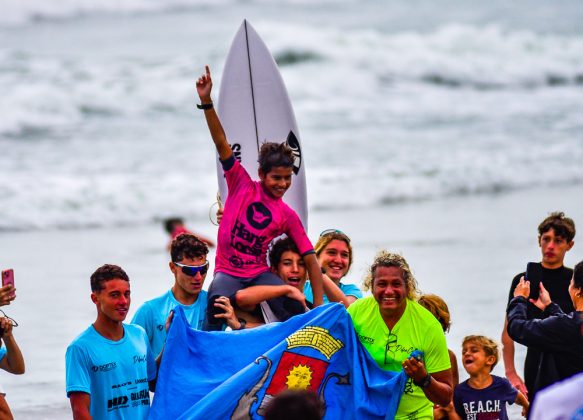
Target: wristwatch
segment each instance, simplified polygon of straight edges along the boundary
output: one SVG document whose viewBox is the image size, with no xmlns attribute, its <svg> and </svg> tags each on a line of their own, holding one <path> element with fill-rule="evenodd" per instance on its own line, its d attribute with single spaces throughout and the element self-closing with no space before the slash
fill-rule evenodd
<svg viewBox="0 0 583 420">
<path fill-rule="evenodd" d="M 432 378 L 432 376 L 428 373 L 422 380 L 418 382 L 414 382 L 415 384 L 416 385 L 422 388 L 426 388 L 430 386 Z"/>
<path fill-rule="evenodd" d="M 239 323 L 240 321 L 240 328 L 237 330 L 242 330 L 246 328 L 246 323 L 247 323 L 245 319 L 239 318 L 238 319 Z"/>
</svg>

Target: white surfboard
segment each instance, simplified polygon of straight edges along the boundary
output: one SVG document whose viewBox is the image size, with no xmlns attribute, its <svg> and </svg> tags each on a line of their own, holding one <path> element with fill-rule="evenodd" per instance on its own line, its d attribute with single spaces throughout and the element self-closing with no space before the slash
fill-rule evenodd
<svg viewBox="0 0 583 420">
<path fill-rule="evenodd" d="M 304 158 L 292 105 L 282 78 L 275 61 L 265 44 L 251 25 L 245 20 L 237 32 L 228 53 L 221 81 L 218 103 L 218 113 L 234 154 L 253 179 L 258 179 L 258 154 L 261 144 L 265 142 L 287 142 L 294 152 L 295 160 L 291 186 L 282 199 L 294 209 L 307 230 L 307 200 Z M 221 163 L 217 159 L 217 169 L 220 197 L 225 202 L 227 195 L 227 188 Z"/>
</svg>

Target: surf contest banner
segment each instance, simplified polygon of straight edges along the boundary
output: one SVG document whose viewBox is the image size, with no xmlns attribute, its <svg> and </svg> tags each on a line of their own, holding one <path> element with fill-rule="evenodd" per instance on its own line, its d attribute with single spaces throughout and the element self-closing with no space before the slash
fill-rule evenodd
<svg viewBox="0 0 583 420">
<path fill-rule="evenodd" d="M 266 406 L 277 394 L 287 389 L 310 390 L 316 393 L 325 405 L 325 419 L 390 419 L 394 418 L 407 378 L 403 372 L 389 372 L 381 370 L 358 340 L 349 315 L 341 304 L 334 303 L 322 306 L 282 323 L 269 324 L 259 328 L 228 332 L 213 332 L 197 331 L 189 326 L 182 309 L 178 307 L 169 331 L 159 372 L 156 390 L 149 419 L 230 419 L 234 420 L 261 419 Z"/>
</svg>

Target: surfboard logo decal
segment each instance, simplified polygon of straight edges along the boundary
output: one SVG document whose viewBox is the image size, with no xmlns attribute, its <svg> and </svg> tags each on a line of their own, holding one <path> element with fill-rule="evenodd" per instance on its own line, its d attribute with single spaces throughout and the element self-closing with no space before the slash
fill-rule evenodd
<svg viewBox="0 0 583 420">
<path fill-rule="evenodd" d="M 235 143 L 231 145 L 231 149 L 236 160 L 237 159 L 241 164 L 242 154 L 241 148 L 242 150 L 241 144 L 237 143 Z"/>
<path fill-rule="evenodd" d="M 286 143 L 293 153 L 294 157 L 293 171 L 295 175 L 298 175 L 301 167 L 302 159 L 301 147 L 299 142 L 293 131 L 290 131 L 286 140 Z"/>
</svg>

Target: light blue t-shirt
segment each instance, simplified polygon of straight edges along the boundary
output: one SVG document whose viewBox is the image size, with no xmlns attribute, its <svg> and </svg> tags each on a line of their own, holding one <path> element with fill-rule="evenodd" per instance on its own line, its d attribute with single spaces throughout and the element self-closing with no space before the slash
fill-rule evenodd
<svg viewBox="0 0 583 420">
<path fill-rule="evenodd" d="M 347 296 L 354 296 L 357 300 L 363 297 L 362 291 L 354 284 L 345 284 L 340 281 L 339 287 L 343 293 Z M 306 281 L 304 288 L 304 293 L 306 300 L 313 303 L 313 294 L 310 282 Z M 325 293 L 323 296 L 323 304 L 330 303 L 330 302 Z"/>
<path fill-rule="evenodd" d="M 90 414 L 95 419 L 145 419 L 149 416 L 150 399 L 148 382 L 156 377 L 156 364 L 144 330 L 140 326 L 124 324 L 124 337 L 116 342 L 101 336 L 92 325 L 72 341 L 66 351 L 66 385 L 67 397 L 73 392 L 81 392 L 90 394 Z"/>
<path fill-rule="evenodd" d="M 137 324 L 143 327 L 146 332 L 153 352 L 157 356 L 162 349 L 166 339 L 167 333 L 165 326 L 168 316 L 171 310 L 180 305 L 183 309 L 190 326 L 201 331 L 205 316 L 207 305 L 207 291 L 201 291 L 195 303 L 191 305 L 184 305 L 177 301 L 173 294 L 171 289 L 166 293 L 159 297 L 146 302 L 139 307 L 131 322 L 133 324 Z"/>
<path fill-rule="evenodd" d="M 6 356 L 7 352 L 6 347 L 1 347 L 0 350 L 0 361 Z"/>
</svg>

